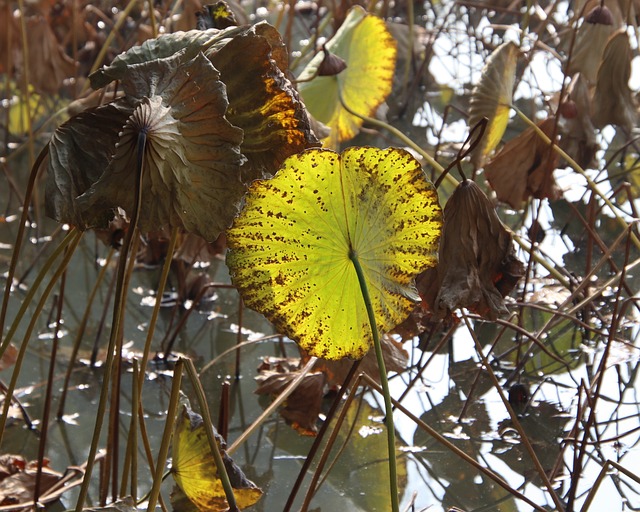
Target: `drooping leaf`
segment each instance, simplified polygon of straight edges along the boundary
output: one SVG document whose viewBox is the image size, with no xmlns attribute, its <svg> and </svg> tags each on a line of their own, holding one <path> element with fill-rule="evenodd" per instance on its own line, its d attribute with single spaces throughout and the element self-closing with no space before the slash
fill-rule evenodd
<svg viewBox="0 0 640 512">
<path fill-rule="evenodd" d="M 593 166 L 595 155 L 599 147 L 591 117 L 591 101 L 587 81 L 578 73 L 572 80 L 567 90 L 569 100 L 560 107 L 559 111 L 561 115 L 559 126 L 561 136 L 560 147 L 584 169 Z"/>
<path fill-rule="evenodd" d="M 560 193 L 552 173 L 557 167 L 559 159 L 558 155 L 541 139 L 533 128 L 529 128 L 505 144 L 497 155 L 485 165 L 485 172 L 488 180 L 495 191 L 499 200 L 504 202 L 516 209 L 521 209 L 530 197 L 558 199 Z M 555 124 L 555 117 L 550 117 L 537 124 L 548 137 L 552 137 Z"/>
<path fill-rule="evenodd" d="M 242 131 L 231 125 L 225 118 L 227 103 L 224 86 L 215 67 L 201 54 L 186 62 L 180 52 L 170 58 L 141 63 L 131 67 L 121 83 L 127 97 L 66 122 L 67 130 L 54 137 L 49 165 L 48 203 L 62 205 L 57 209 L 48 210 L 57 220 L 87 227 L 99 225 L 110 210 L 121 207 L 131 216 L 134 208 L 140 133 L 146 137 L 139 226 L 145 231 L 157 229 L 165 225 L 183 227 L 211 241 L 227 226 L 237 211 L 235 205 L 243 193 L 239 170 L 242 159 L 239 146 L 242 139 Z M 86 136 L 83 127 L 95 116 L 102 116 L 115 116 L 101 127 L 103 133 L 97 140 L 101 142 L 88 141 L 88 149 L 81 148 Z M 69 173 L 72 184 L 83 186 L 72 190 L 72 204 L 68 197 L 58 195 L 59 186 L 54 177 Z M 67 209 L 80 214 L 80 219 L 63 217 L 58 211 Z M 56 164 L 74 162 L 77 167 L 57 169 Z M 99 162 L 102 166 L 89 168 L 88 162 Z M 88 159 L 80 159 L 81 153 L 91 152 Z M 94 174 L 98 172 L 102 173 L 96 182 Z"/>
<path fill-rule="evenodd" d="M 317 431 L 317 424 L 321 410 L 322 401 L 326 379 L 325 374 L 319 371 L 315 371 L 312 373 L 308 373 L 287 399 L 280 410 L 282 416 L 292 428 L 302 435 L 315 435 Z M 293 360 L 282 358 L 266 358 L 258 369 L 259 374 L 256 378 L 258 386 L 254 392 L 259 395 L 265 395 L 278 396 L 300 373 L 300 358 Z"/>
<path fill-rule="evenodd" d="M 596 7 L 590 11 L 577 31 L 573 48 L 566 72 L 569 77 L 579 72 L 590 84 L 594 84 L 596 80 L 598 68 L 600 64 L 604 49 L 610 36 L 614 32 L 613 17 L 608 7 L 603 5 Z"/>
<path fill-rule="evenodd" d="M 172 457 L 172 474 L 179 487 L 186 495 L 200 510 L 214 512 L 228 510 L 228 505 L 218 473 L 214 458 L 211 452 L 202 417 L 184 405 L 177 420 L 173 438 Z M 216 440 L 222 453 L 224 464 L 234 491 L 236 502 L 241 509 L 251 506 L 260 499 L 262 492 L 254 483 L 247 479 L 241 470 L 224 451 L 225 444 L 223 439 L 216 434 Z"/>
<path fill-rule="evenodd" d="M 515 81 L 517 60 L 519 49 L 513 42 L 508 42 L 499 46 L 489 57 L 482 71 L 479 82 L 472 91 L 469 112 L 469 128 L 473 127 L 485 117 L 489 120 L 483 139 L 476 147 L 472 155 L 472 161 L 476 167 L 482 166 L 484 159 L 499 143 L 506 129 L 509 119 L 509 115 Z"/>
<path fill-rule="evenodd" d="M 386 371 L 400 374 L 406 369 L 409 359 L 409 353 L 402 347 L 402 343 L 398 342 L 390 335 L 385 335 L 381 337 L 381 345 Z M 352 361 L 345 359 L 336 361 L 320 360 L 313 366 L 316 371 L 322 371 L 326 377 L 327 385 L 337 390 L 343 383 L 353 363 Z M 380 374 L 375 351 L 369 351 L 363 358 L 358 368 L 360 372 L 365 372 L 375 381 L 380 382 Z M 303 358 L 303 363 L 306 362 L 307 358 Z"/>
<path fill-rule="evenodd" d="M 167 59 L 177 53 L 184 53 L 184 58 L 194 57 L 202 51 L 220 73 L 220 79 L 225 85 L 229 103 L 226 118 L 235 126 L 242 129 L 244 134 L 240 149 L 247 160 L 242 167 L 243 180 L 250 183 L 253 179 L 272 176 L 286 157 L 319 144 L 311 129 L 306 110 L 293 86 L 285 76 L 288 66 L 288 53 L 276 29 L 265 22 L 249 27 L 232 27 L 222 30 L 211 29 L 203 31 L 195 30 L 177 34 L 167 34 L 146 42 L 117 57 L 109 67 L 105 67 L 91 75 L 92 87 L 101 87 L 116 79 L 125 80 L 137 66 L 158 59 Z"/>
<path fill-rule="evenodd" d="M 255 179 L 272 176 L 287 157 L 319 144 L 311 130 L 306 110 L 297 93 L 283 72 L 287 67 L 280 69 L 273 58 L 274 52 L 279 59 L 283 44 L 275 28 L 263 22 L 237 36 L 221 49 L 207 52 L 208 57 L 221 74 L 221 80 L 226 84 L 229 104 L 226 116 L 233 125 L 242 129 L 245 135 L 240 148 L 247 161 L 242 168 L 243 181 L 249 182 Z M 237 65 L 240 58 L 243 66 Z"/>
<path fill-rule="evenodd" d="M 47 215 L 62 223 L 67 223 L 83 229 L 96 225 L 104 225 L 111 217 L 110 212 L 86 212 L 77 204 L 77 197 L 87 191 L 100 177 L 109 164 L 110 149 L 115 147 L 121 130 L 133 109 L 123 102 L 119 102 L 83 112 L 60 126 L 54 133 L 49 145 L 47 180 L 45 190 L 45 207 Z"/>
<path fill-rule="evenodd" d="M 51 94 L 55 94 L 62 85 L 64 79 L 75 75 L 75 62 L 67 55 L 59 44 L 53 31 L 47 19 L 40 15 L 26 17 L 26 24 L 29 36 L 29 45 L 28 60 L 22 64 L 29 67 L 29 81 L 38 91 Z"/>
<path fill-rule="evenodd" d="M 350 109 L 362 115 L 371 116 L 391 92 L 396 60 L 396 45 L 383 20 L 367 13 L 359 6 L 354 6 L 349 12 L 343 24 L 330 41 L 325 45 L 326 50 L 342 59 L 346 64 L 346 69 L 334 76 L 316 76 L 318 69 L 324 61 L 324 52 L 319 52 L 298 77 L 298 87 L 308 109 L 315 118 L 331 128 L 330 136 L 322 142 L 329 147 L 336 149 L 339 142 L 351 139 L 358 133 L 363 122 L 360 118 L 351 114 L 342 106 L 341 98 Z"/>
<path fill-rule="evenodd" d="M 625 30 L 620 30 L 611 36 L 604 50 L 601 64 L 598 70 L 596 88 L 592 103 L 592 117 L 595 128 L 601 128 L 609 124 L 617 125 L 629 130 L 635 125 L 638 116 L 637 107 L 634 101 L 631 90 L 628 85 L 631 74 L 631 64 L 632 54 L 628 36 Z"/>
<path fill-rule="evenodd" d="M 503 299 L 514 287 L 524 274 L 524 266 L 516 257 L 510 233 L 505 229 L 488 198 L 475 182 L 468 180 L 461 182 L 446 204 L 444 212 L 444 224 L 437 267 L 423 272 L 417 279 L 418 290 L 431 310 L 439 318 L 449 316 L 455 308 L 465 307 L 491 320 L 507 312 Z"/>
<path fill-rule="evenodd" d="M 417 273 L 434 264 L 441 223 L 441 213 L 435 190 L 427 180 L 418 162 L 404 150 L 364 148 L 348 148 L 341 155 L 327 150 L 312 150 L 290 157 L 272 180 L 255 182 L 249 189 L 245 207 L 227 234 L 229 249 L 227 260 L 233 281 L 243 296 L 246 304 L 267 316 L 281 332 L 288 335 L 313 355 L 329 359 L 360 358 L 368 351 L 373 342 L 369 323 L 357 276 L 350 255 L 355 254 L 362 265 L 380 333 L 388 331 L 408 315 L 417 296 L 411 282 Z"/>
</svg>

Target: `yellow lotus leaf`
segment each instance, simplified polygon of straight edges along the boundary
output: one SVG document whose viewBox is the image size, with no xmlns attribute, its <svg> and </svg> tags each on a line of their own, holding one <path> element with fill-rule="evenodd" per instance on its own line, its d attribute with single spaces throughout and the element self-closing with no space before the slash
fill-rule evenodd
<svg viewBox="0 0 640 512">
<path fill-rule="evenodd" d="M 193 503 L 202 511 L 212 512 L 228 510 L 228 505 L 215 462 L 208 440 L 202 417 L 184 405 L 175 426 L 172 449 L 172 474 L 177 484 L 189 499 Z M 225 467 L 233 488 L 236 504 L 242 509 L 251 506 L 260 499 L 262 492 L 254 483 L 247 479 L 240 469 L 224 451 L 224 442 L 221 437 L 216 435 L 218 444 L 222 453 Z"/>
<path fill-rule="evenodd" d="M 328 51 L 344 60 L 348 66 L 341 73 L 331 76 L 315 76 L 325 57 L 324 52 L 319 52 L 310 62 L 298 78 L 299 83 L 298 88 L 309 111 L 318 120 L 331 128 L 331 134 L 322 142 L 329 147 L 336 148 L 340 142 L 351 139 L 358 133 L 363 122 L 360 118 L 351 114 L 342 106 L 341 98 L 349 108 L 359 114 L 371 116 L 391 92 L 396 60 L 396 43 L 386 27 L 384 21 L 368 13 L 361 6 L 354 6 L 349 12 L 342 25 L 335 35 L 325 46 Z"/>
<path fill-rule="evenodd" d="M 485 117 L 489 120 L 483 139 L 476 147 L 472 155 L 472 161 L 477 167 L 481 166 L 485 158 L 499 143 L 506 129 L 509 119 L 510 106 L 512 102 L 518 52 L 518 47 L 512 42 L 507 42 L 498 47 L 489 57 L 482 71 L 479 82 L 472 91 L 469 112 L 469 127 L 473 127 Z"/>
<path fill-rule="evenodd" d="M 362 268 L 379 332 L 387 332 L 406 318 L 418 297 L 413 284 L 414 275 L 436 264 L 436 254 L 441 225 L 441 212 L 436 192 L 425 176 L 418 162 L 407 151 L 392 148 L 384 150 L 368 147 L 352 147 L 339 154 L 329 150 L 313 149 L 288 158 L 273 179 L 254 182 L 249 189 L 245 207 L 227 232 L 229 251 L 227 261 L 233 282 L 238 288 L 248 306 L 264 314 L 280 331 L 296 341 L 312 355 L 328 359 L 362 358 L 373 344 L 371 328 L 353 260 L 357 258 Z"/>
</svg>

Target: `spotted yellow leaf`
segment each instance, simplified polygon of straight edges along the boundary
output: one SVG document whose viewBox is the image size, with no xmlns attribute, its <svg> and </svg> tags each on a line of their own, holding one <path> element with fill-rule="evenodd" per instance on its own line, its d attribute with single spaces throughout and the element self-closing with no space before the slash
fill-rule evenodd
<svg viewBox="0 0 640 512">
<path fill-rule="evenodd" d="M 172 474 L 177 484 L 191 502 L 197 506 L 199 510 L 212 512 L 228 510 L 228 505 L 215 462 L 208 440 L 202 417 L 184 405 L 176 424 L 173 441 Z M 218 444 L 221 450 L 225 467 L 234 491 L 235 500 L 239 508 L 243 509 L 252 505 L 260 499 L 262 492 L 255 484 L 246 478 L 240 469 L 224 451 L 224 443 L 221 437 L 216 434 Z"/>
<path fill-rule="evenodd" d="M 379 331 L 385 333 L 405 319 L 418 297 L 412 279 L 421 271 L 434 265 L 441 226 L 441 212 L 436 192 L 425 176 L 418 162 L 405 150 L 352 147 L 339 154 L 329 150 L 313 149 L 288 158 L 273 179 L 254 182 L 248 192 L 245 207 L 227 234 L 229 249 L 227 260 L 232 278 L 248 306 L 264 314 L 282 332 L 295 340 L 311 354 L 328 359 L 359 358 L 366 354 L 373 342 L 370 325 L 357 275 L 351 257 L 357 257 L 362 267 Z"/>
<path fill-rule="evenodd" d="M 386 27 L 384 21 L 368 13 L 361 6 L 353 6 L 335 36 L 325 45 L 328 51 L 344 60 L 347 66 L 342 72 L 332 76 L 315 76 L 325 57 L 324 52 L 319 52 L 310 62 L 299 77 L 299 90 L 308 109 L 315 118 L 331 128 L 330 136 L 322 142 L 327 146 L 336 149 L 339 142 L 351 139 L 358 133 L 363 121 L 346 110 L 341 103 L 341 98 L 350 109 L 362 115 L 371 116 L 391 92 L 396 60 L 396 43 Z"/>
<path fill-rule="evenodd" d="M 516 73 L 516 67 L 519 48 L 512 42 L 507 42 L 498 47 L 489 57 L 482 71 L 479 82 L 474 88 L 471 95 L 469 114 L 469 127 L 473 127 L 485 117 L 489 119 L 483 139 L 473 152 L 472 160 L 477 167 L 482 166 L 485 157 L 499 144 L 506 129 L 509 119 L 510 107 L 512 102 Z"/>
</svg>

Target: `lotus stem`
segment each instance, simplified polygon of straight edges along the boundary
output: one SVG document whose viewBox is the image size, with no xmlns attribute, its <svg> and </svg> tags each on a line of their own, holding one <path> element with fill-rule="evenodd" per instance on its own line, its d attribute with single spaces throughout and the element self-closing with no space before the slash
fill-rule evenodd
<svg viewBox="0 0 640 512">
<path fill-rule="evenodd" d="M 182 374 L 183 373 L 184 359 L 181 358 L 176 364 L 174 369 L 172 387 L 162 439 L 157 458 L 152 488 L 149 495 L 149 499 L 147 511 L 152 512 L 155 510 L 159 497 L 171 440 L 172 436 L 173 428 L 179 403 Z"/>
<path fill-rule="evenodd" d="M 119 358 L 122 352 L 116 348 L 120 345 L 118 341 L 126 300 L 126 291 L 125 286 L 127 270 L 127 262 L 134 237 L 137 232 L 137 226 L 140 215 L 140 206 L 142 198 L 142 185 L 144 172 L 143 161 L 141 157 L 145 150 L 146 136 L 145 132 L 140 132 L 138 138 L 138 157 L 136 173 L 136 184 L 134 205 L 130 224 L 125 235 L 119 257 L 116 280 L 116 290 L 114 302 L 111 332 L 104 369 L 104 374 L 96 416 L 96 421 L 86 466 L 85 474 L 76 505 L 75 512 L 82 512 L 88 494 L 90 481 L 93 468 L 96 459 L 102 426 L 107 406 L 111 375 L 116 351 Z"/>
<path fill-rule="evenodd" d="M 190 359 L 186 359 L 186 369 L 196 393 L 196 397 L 199 405 L 211 451 L 217 468 L 217 472 L 222 484 L 229 507 L 229 512 L 238 512 L 239 510 L 235 501 L 235 496 L 215 436 L 209 410 L 204 391 L 200 382 L 197 372 L 193 363 Z M 151 512 L 151 507 L 148 512 Z"/>
<path fill-rule="evenodd" d="M 42 293 L 34 311 L 20 347 L 10 382 L 5 393 L 2 413 L 0 417 L 0 444 L 4 433 L 10 406 L 12 402 L 13 393 L 16 387 L 21 368 L 28 345 L 29 340 L 37 323 L 40 314 L 54 286 L 67 267 L 70 260 L 73 255 L 78 244 L 82 237 L 82 233 L 73 229 L 63 241 L 58 249 L 62 252 L 66 248 L 68 249 L 65 254 L 50 282 Z M 59 254 L 57 251 L 48 260 L 47 265 L 43 268 L 38 276 L 38 280 L 32 287 L 34 293 L 44 276 Z M 16 326 L 20 318 L 24 315 L 24 311 L 21 309 L 18 317 L 12 326 L 11 336 L 15 331 L 14 326 Z M 33 293 L 29 293 L 22 303 L 30 304 L 33 297 Z M 4 343 L 9 343 L 12 337 L 8 335 Z"/>
<path fill-rule="evenodd" d="M 396 451 L 395 444 L 395 432 L 393 416 L 393 411 L 387 375 L 386 369 L 383 356 L 379 333 L 364 274 L 356 252 L 352 248 L 349 253 L 349 257 L 353 264 L 356 272 L 365 304 L 370 324 L 379 371 L 379 374 L 382 387 L 385 406 L 385 422 L 387 433 L 387 438 L 389 461 L 389 478 L 392 512 L 399 512 L 399 506 L 397 476 Z"/>
</svg>

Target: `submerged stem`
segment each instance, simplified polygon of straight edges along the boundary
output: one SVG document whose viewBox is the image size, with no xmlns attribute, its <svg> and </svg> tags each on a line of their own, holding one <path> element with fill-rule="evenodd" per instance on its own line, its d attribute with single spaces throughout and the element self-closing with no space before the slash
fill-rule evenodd
<svg viewBox="0 0 640 512">
<path fill-rule="evenodd" d="M 388 448 L 391 504 L 393 512 L 398 512 L 399 508 L 397 478 L 397 470 L 395 450 L 395 434 L 392 405 L 386 369 L 382 352 L 381 343 L 373 309 L 364 274 L 355 251 L 352 248 L 349 253 L 349 257 L 353 264 L 356 272 L 367 311 L 373 338 L 375 351 L 377 360 L 385 405 L 385 422 L 387 433 L 387 440 Z"/>
</svg>

